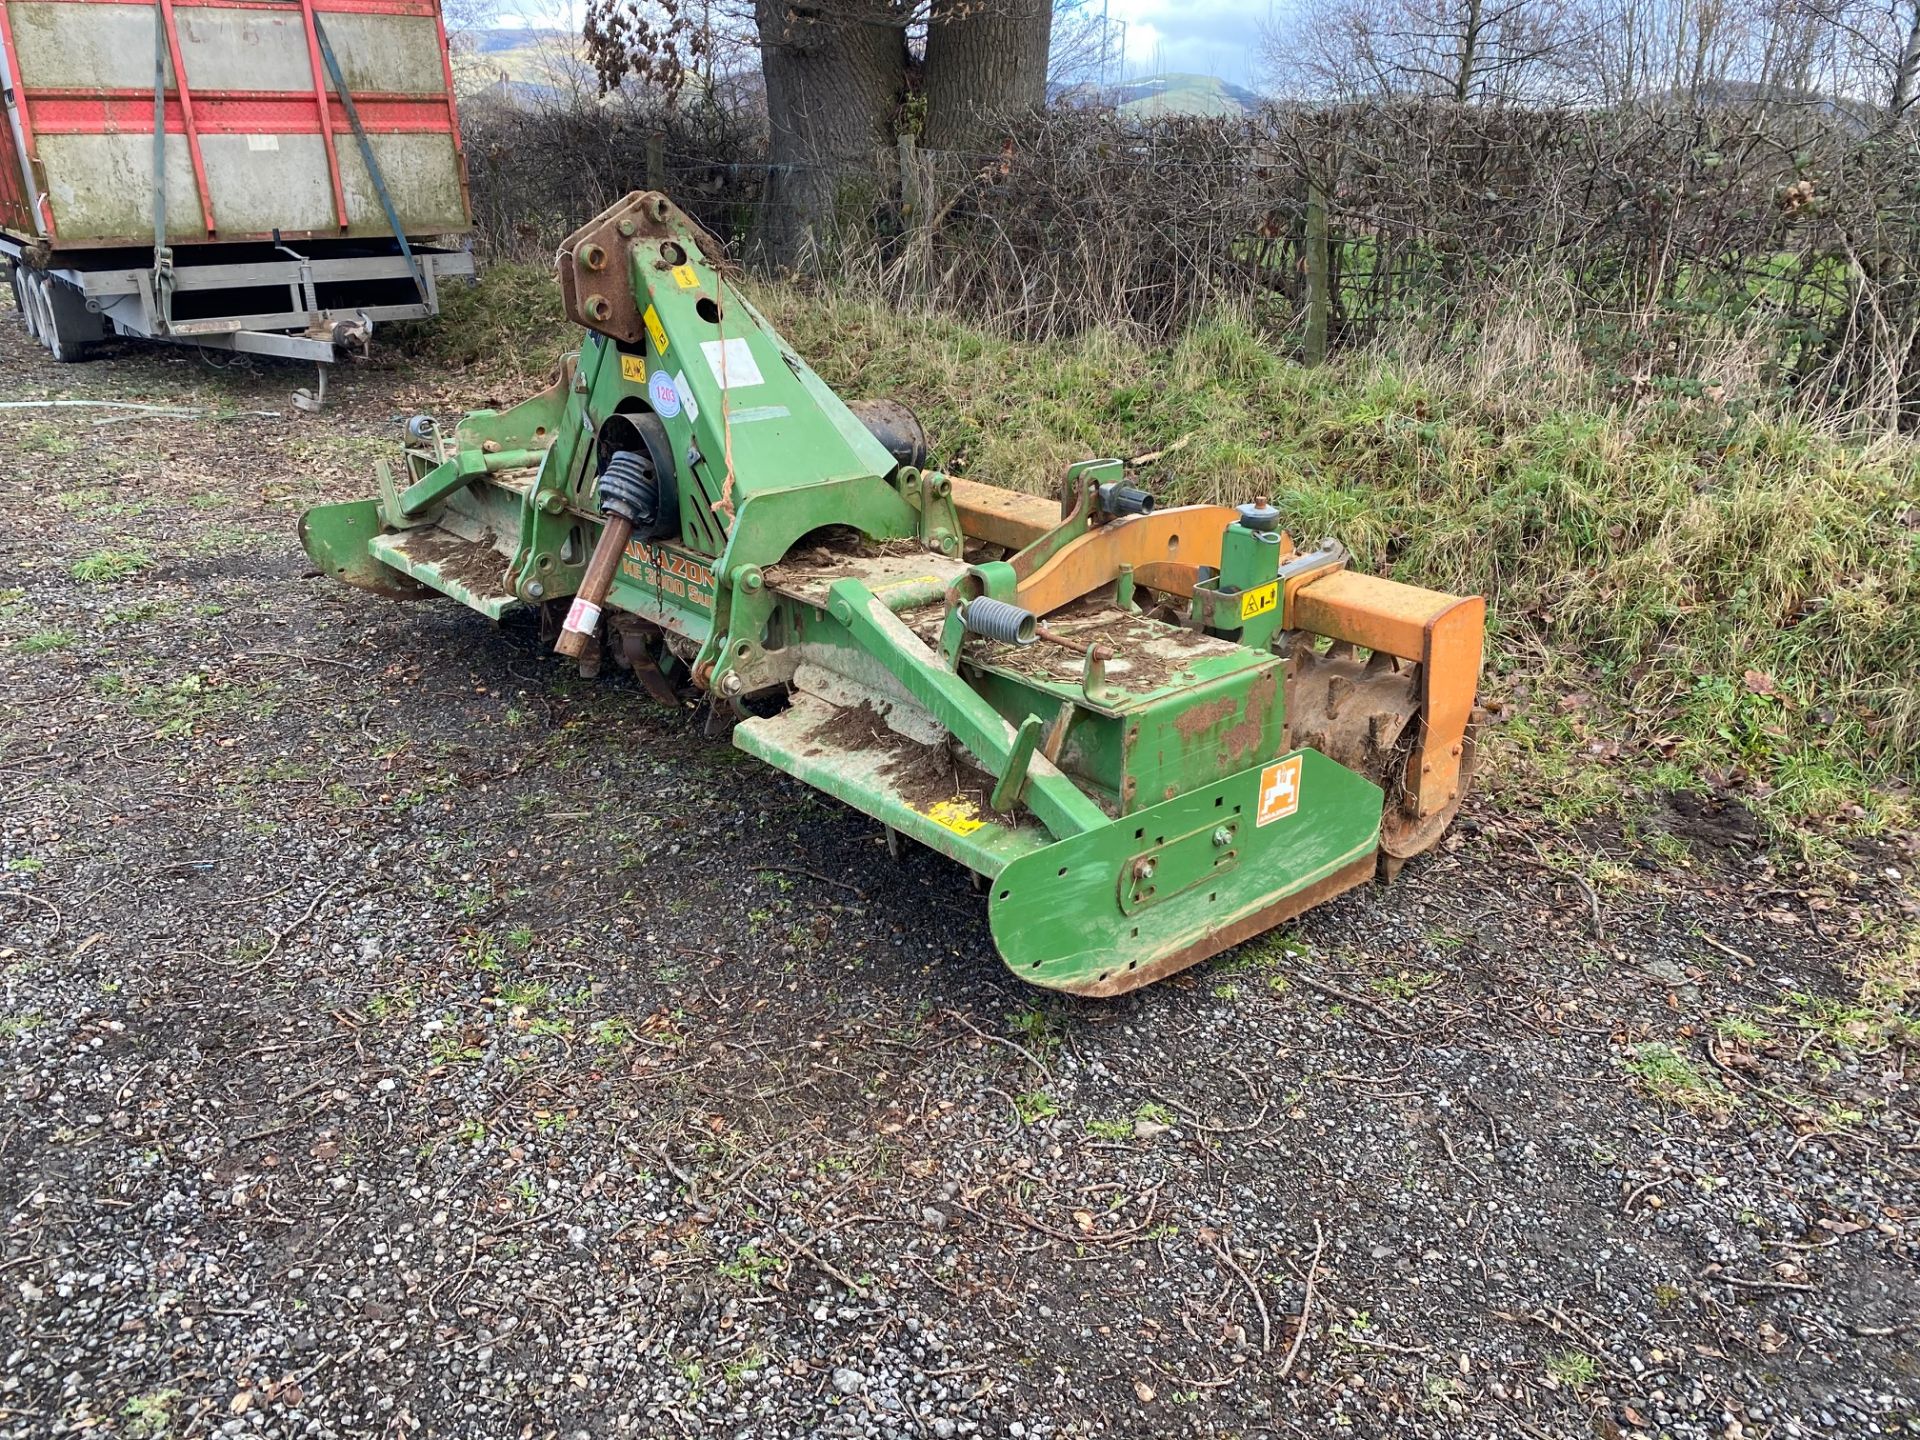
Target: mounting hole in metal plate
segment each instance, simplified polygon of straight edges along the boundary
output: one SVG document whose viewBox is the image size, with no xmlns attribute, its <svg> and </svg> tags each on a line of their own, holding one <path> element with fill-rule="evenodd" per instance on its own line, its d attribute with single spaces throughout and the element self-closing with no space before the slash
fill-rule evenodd
<svg viewBox="0 0 1920 1440">
<path fill-rule="evenodd" d="M 709 296 L 702 296 L 696 303 L 696 312 L 700 318 L 712 324 L 718 325 L 723 315 L 723 311 L 718 301 Z"/>
<path fill-rule="evenodd" d="M 659 248 L 659 253 L 662 261 L 669 265 L 680 265 L 686 261 L 686 253 L 683 247 L 675 241 L 669 240 L 662 243 Z"/>
</svg>

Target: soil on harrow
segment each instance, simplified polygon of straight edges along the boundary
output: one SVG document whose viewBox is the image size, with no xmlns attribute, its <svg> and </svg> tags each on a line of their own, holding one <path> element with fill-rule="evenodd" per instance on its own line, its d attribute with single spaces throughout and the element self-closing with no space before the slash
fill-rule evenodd
<svg viewBox="0 0 1920 1440">
<path fill-rule="evenodd" d="M 0 397 L 204 407 L 192 416 L 84 406 L 0 409 L 0 1225 L 0 1436 L 1272 1435 L 1858 1437 L 1916 1432 L 1920 1139 L 1907 1051 L 1856 1001 L 1858 972 L 1910 902 L 1908 853 L 1865 855 L 1856 891 L 1818 885 L 1697 798 L 1681 800 L 1668 837 L 1557 829 L 1530 811 L 1523 783 L 1472 804 L 1443 850 L 1230 956 L 1122 1000 L 1085 1004 L 1026 989 L 997 963 L 968 877 L 924 850 L 890 861 L 877 826 L 719 744 L 621 678 L 580 681 L 522 626 L 346 590 L 312 574 L 294 536 L 304 506 L 362 495 L 407 414 L 511 401 L 482 378 L 390 368 L 341 372 L 321 416 L 293 410 L 296 368 L 212 372 L 191 355 L 131 347 L 58 368 L 0 313 Z"/>
</svg>

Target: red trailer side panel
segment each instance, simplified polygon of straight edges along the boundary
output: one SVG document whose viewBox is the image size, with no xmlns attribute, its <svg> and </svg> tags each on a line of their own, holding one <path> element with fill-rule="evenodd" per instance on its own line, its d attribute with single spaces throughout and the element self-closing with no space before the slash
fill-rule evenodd
<svg viewBox="0 0 1920 1440">
<path fill-rule="evenodd" d="M 463 233 L 471 224 L 444 29 L 436 0 L 0 0 L 0 41 L 15 84 L 8 149 L 17 159 L 0 158 L 0 226 L 21 235 L 46 235 L 62 247 L 152 244 L 154 64 L 157 38 L 166 56 L 164 179 L 169 240 L 176 244 L 216 240 L 367 238 L 390 233 L 374 186 L 343 106 L 319 63 L 313 16 L 325 27 L 405 230 L 415 236 Z"/>
</svg>

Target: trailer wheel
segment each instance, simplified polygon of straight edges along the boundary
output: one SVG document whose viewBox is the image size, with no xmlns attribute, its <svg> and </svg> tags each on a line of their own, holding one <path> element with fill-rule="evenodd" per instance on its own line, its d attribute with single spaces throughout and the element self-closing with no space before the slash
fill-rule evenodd
<svg viewBox="0 0 1920 1440">
<path fill-rule="evenodd" d="M 46 332 L 43 338 L 52 359 L 59 364 L 76 363 L 86 358 L 87 345 L 62 334 L 58 306 L 53 292 L 59 281 L 44 281 L 43 300 L 45 306 Z"/>
<path fill-rule="evenodd" d="M 16 266 L 14 285 L 16 300 L 29 336 L 36 341 L 41 340 L 41 325 L 34 271 Z"/>
<path fill-rule="evenodd" d="M 62 326 L 62 311 L 69 297 L 62 293 L 65 283 L 42 272 L 35 276 L 37 297 L 41 328 L 40 339 L 54 361 L 61 364 L 76 363 L 85 359 L 89 348 L 86 342 L 77 338 Z"/>
<path fill-rule="evenodd" d="M 7 266 L 7 278 L 13 297 L 15 308 L 29 325 L 20 268 L 17 261 L 9 260 Z"/>
</svg>

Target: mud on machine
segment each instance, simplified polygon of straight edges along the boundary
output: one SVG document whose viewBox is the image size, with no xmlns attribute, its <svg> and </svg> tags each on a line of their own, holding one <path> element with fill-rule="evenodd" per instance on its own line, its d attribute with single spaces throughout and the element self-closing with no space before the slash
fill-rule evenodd
<svg viewBox="0 0 1920 1440">
<path fill-rule="evenodd" d="M 301 538 L 318 567 L 345 582 L 395 597 L 448 596 L 494 619 L 519 608 L 543 612 L 562 652 L 591 670 L 610 658 L 668 704 L 699 691 L 739 712 L 732 743 L 985 876 L 989 925 L 1002 959 L 1023 981 L 1085 995 L 1114 995 L 1174 973 L 1398 865 L 1434 844 L 1457 812 L 1473 769 L 1485 603 L 1356 573 L 1336 540 L 1298 547 L 1269 503 L 1160 507 L 1110 458 L 1071 465 L 1054 500 L 957 478 L 929 466 L 924 433 L 903 405 L 841 401 L 727 280 L 719 246 L 662 194 L 634 193 L 577 231 L 557 256 L 565 308 L 586 333 L 549 388 L 506 410 L 472 412 L 449 433 L 416 418 L 401 467 L 378 466 L 378 497 L 308 511 Z"/>
</svg>

